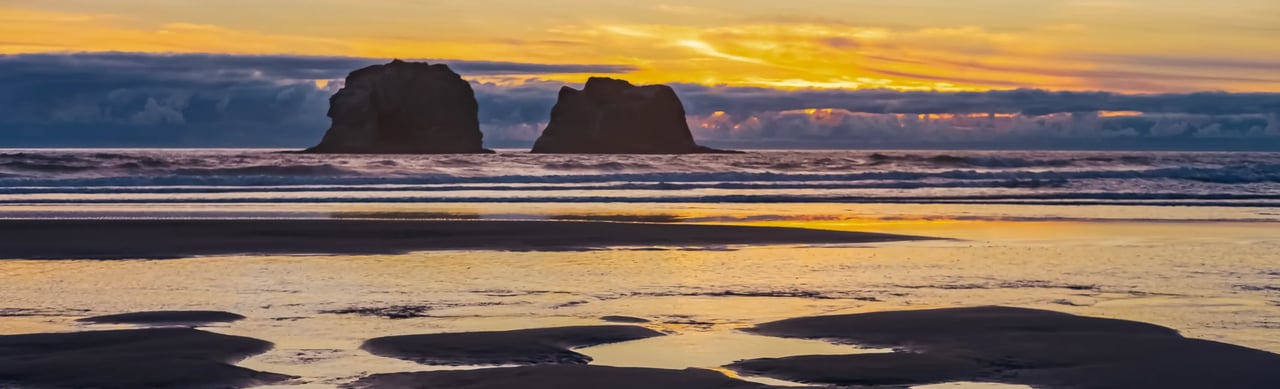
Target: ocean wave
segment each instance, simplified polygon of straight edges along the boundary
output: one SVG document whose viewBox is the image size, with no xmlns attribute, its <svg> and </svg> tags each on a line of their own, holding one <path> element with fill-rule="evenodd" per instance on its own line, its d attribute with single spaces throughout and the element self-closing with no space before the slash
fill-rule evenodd
<svg viewBox="0 0 1280 389">
<path fill-rule="evenodd" d="M 1064 167 L 1075 166 L 1083 162 L 1092 164 L 1110 162 L 1114 162 L 1113 159 L 1100 160 L 1061 158 L 1033 158 L 1007 157 L 986 155 L 978 156 L 960 156 L 948 154 L 931 155 L 895 155 L 875 153 L 868 156 L 870 165 L 883 165 L 893 163 L 911 163 L 948 168 L 964 167 L 985 168 L 1020 168 L 1043 167 Z"/>
<path fill-rule="evenodd" d="M 0 169 L 22 172 L 47 173 L 73 173 L 101 169 L 97 166 L 81 164 L 53 163 L 46 163 L 16 160 L 0 163 Z"/>
<path fill-rule="evenodd" d="M 193 185 L 256 186 L 309 185 L 444 184 L 539 184 L 628 182 L 669 183 L 719 182 L 840 182 L 885 181 L 919 182 L 927 180 L 1005 180 L 1015 182 L 1059 182 L 1106 179 L 1125 180 L 1177 180 L 1223 184 L 1280 183 L 1280 164 L 1272 165 L 1248 165 L 1213 168 L 1196 168 L 1190 167 L 1135 170 L 1042 171 L 1030 170 L 996 171 L 958 170 L 916 172 L 906 171 L 881 171 L 849 173 L 705 172 L 680 172 L 577 174 L 462 176 L 446 174 L 398 175 L 385 176 L 365 174 L 356 170 L 327 165 L 254 166 L 229 168 L 185 169 L 159 176 L 139 175 L 81 178 L 13 178 L 0 180 L 1 186 L 163 186 Z"/>
<path fill-rule="evenodd" d="M 456 191 L 544 191 L 567 190 L 580 191 L 625 190 L 672 191 L 705 189 L 742 190 L 835 190 L 858 189 L 914 189 L 943 188 L 1051 188 L 1067 186 L 1067 181 L 1021 180 L 980 180 L 976 181 L 916 182 L 889 181 L 860 183 L 820 182 L 711 182 L 705 183 L 645 182 L 624 182 L 597 184 L 593 183 L 561 185 L 504 185 L 500 184 L 458 185 L 453 184 L 431 185 L 341 185 L 253 186 L 90 186 L 74 187 L 60 186 L 32 187 L 26 186 L 0 187 L 0 194 L 77 194 L 100 193 L 150 193 L 154 194 L 263 192 L 340 192 L 363 191 L 394 192 L 423 191 L 451 192 Z"/>
<path fill-rule="evenodd" d="M 631 163 L 614 161 L 602 162 L 557 161 L 555 162 L 549 162 L 542 165 L 544 168 L 552 170 L 570 170 L 593 171 L 623 171 L 637 169 L 654 169 L 653 165 L 641 163 Z"/>
<path fill-rule="evenodd" d="M 257 194 L 229 197 L 178 196 L 160 199 L 122 198 L 77 199 L 49 198 L 22 199 L 0 198 L 0 204 L 74 204 L 200 203 L 205 204 L 240 203 L 745 203 L 794 203 L 971 204 L 1075 205 L 1113 205 L 1118 204 L 1164 206 L 1280 207 L 1280 194 L 1268 195 L 1231 195 L 1154 193 L 1055 193 L 1051 194 L 1022 194 L 955 196 L 872 196 L 767 194 L 763 195 L 742 194 L 693 196 L 608 196 L 598 195 L 576 196 L 497 196 L 485 197 L 422 195 L 390 196 L 284 197 Z"/>
<path fill-rule="evenodd" d="M 178 169 L 171 173 L 177 176 L 226 176 L 237 177 L 248 176 L 252 177 L 261 176 L 359 176 L 359 172 L 328 164 L 320 165 L 265 165 L 221 168 L 192 168 Z"/>
<path fill-rule="evenodd" d="M 739 172 L 828 173 L 847 171 L 900 171 L 977 169 L 984 170 L 1098 170 L 1102 169 L 1129 170 L 1181 167 L 1220 167 L 1253 163 L 1280 164 L 1280 155 L 1261 153 L 1149 153 L 1127 154 L 1090 152 L 874 152 L 840 151 L 813 152 L 797 151 L 765 151 L 731 155 L 701 155 L 679 156 L 649 155 L 547 155 L 520 153 L 502 153 L 494 155 L 344 155 L 340 156 L 217 150 L 140 150 L 113 152 L 55 151 L 0 153 L 0 171 L 9 166 L 55 174 L 84 169 L 101 169 L 104 175 L 116 174 L 121 168 L 129 174 L 159 175 L 179 172 L 185 169 L 245 168 L 255 166 L 278 166 L 335 164 L 370 174 L 394 172 L 400 169 L 422 170 L 481 167 L 497 171 L 518 170 L 593 172 Z"/>
<path fill-rule="evenodd" d="M 1280 193 L 1280 153 L 1039 152 L 1035 151 L 980 152 L 962 151 L 767 151 L 728 155 L 544 155 L 524 153 L 473 155 L 316 155 L 237 150 L 54 150 L 0 153 L 0 193 L 8 203 L 27 201 L 63 201 L 57 198 L 137 197 L 153 199 L 170 195 L 173 199 L 222 197 L 242 200 L 283 191 L 304 201 L 438 201 L 500 201 L 797 202 L 1052 202 L 1095 203 L 1137 201 L 1168 203 L 1268 202 Z M 484 198 L 461 191 L 486 191 Z M 977 195 L 1002 196 L 985 198 L 965 197 Z"/>
<path fill-rule="evenodd" d="M 463 167 L 484 166 L 486 162 L 478 160 L 463 158 L 449 158 L 432 161 L 435 164 L 447 167 Z M 387 166 L 399 166 L 399 164 L 391 160 L 380 161 L 383 163 L 388 163 Z"/>
</svg>

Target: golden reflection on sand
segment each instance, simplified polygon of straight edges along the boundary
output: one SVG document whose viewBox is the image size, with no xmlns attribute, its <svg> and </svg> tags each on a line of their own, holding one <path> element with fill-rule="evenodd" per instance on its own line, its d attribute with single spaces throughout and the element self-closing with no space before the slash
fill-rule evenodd
<svg viewBox="0 0 1280 389">
<path fill-rule="evenodd" d="M 571 252 L 437 251 L 401 255 L 208 257 L 165 261 L 0 261 L 0 294 L 13 316 L 0 317 L 0 334 L 50 332 L 106 328 L 73 323 L 74 318 L 90 315 L 168 309 L 224 310 L 248 316 L 244 321 L 211 327 L 211 331 L 258 338 L 277 343 L 276 349 L 242 363 L 251 368 L 307 377 L 302 384 L 331 388 L 366 373 L 423 370 L 431 368 L 373 356 L 357 348 L 364 339 L 389 335 L 599 324 L 601 316 L 622 315 L 652 320 L 647 326 L 672 332 L 670 337 L 582 349 L 602 364 L 674 367 L 711 367 L 724 361 L 788 353 L 857 352 L 853 347 L 760 338 L 736 332 L 747 325 L 793 317 L 929 307 L 1012 305 L 1147 322 L 1179 329 L 1187 336 L 1222 341 L 1275 352 L 1280 350 L 1274 331 L 1280 320 L 1280 297 L 1273 288 L 1280 273 L 1280 224 L 1260 222 L 1189 222 L 1224 217 L 1197 209 L 1098 209 L 992 208 L 982 216 L 963 206 L 830 205 L 754 206 L 723 205 L 638 207 L 634 204 L 605 206 L 586 215 L 677 216 L 681 221 L 835 229 L 927 235 L 957 239 L 948 241 L 888 243 L 853 247 L 736 247 L 719 250 L 623 249 Z M 572 206 L 287 206 L 289 212 L 439 212 L 490 215 L 572 215 L 589 209 Z M 423 307 L 420 315 L 401 319 L 325 312 L 398 306 Z M 223 211 L 273 211 L 272 206 L 236 206 Z M 1122 216 L 1142 219 L 1160 217 L 1178 221 L 1095 220 Z M 937 388 L 986 388 L 1009 387 L 976 384 Z M 129 207 L 94 207 L 93 211 L 129 211 Z M 197 206 L 176 211 L 212 211 Z M 1255 211 L 1232 209 L 1236 215 Z"/>
</svg>

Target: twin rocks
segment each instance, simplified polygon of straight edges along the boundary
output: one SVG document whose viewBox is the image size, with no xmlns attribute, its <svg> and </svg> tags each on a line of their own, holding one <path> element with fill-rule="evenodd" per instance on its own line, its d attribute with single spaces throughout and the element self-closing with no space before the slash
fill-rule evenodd
<svg viewBox="0 0 1280 389">
<path fill-rule="evenodd" d="M 426 154 L 455 153 L 491 153 L 483 147 L 475 95 L 469 83 L 443 64 L 414 63 L 396 60 L 388 64 L 371 66 L 353 72 L 348 76 L 344 87 L 330 99 L 329 116 L 333 123 L 320 144 L 305 151 L 313 153 Z M 532 151 L 538 153 L 622 154 L 680 154 L 725 152 L 697 145 L 687 124 L 682 103 L 671 88 L 663 85 L 635 86 L 625 81 L 606 78 L 591 78 L 581 91 L 567 87 L 562 88 L 548 124 Z"/>
</svg>

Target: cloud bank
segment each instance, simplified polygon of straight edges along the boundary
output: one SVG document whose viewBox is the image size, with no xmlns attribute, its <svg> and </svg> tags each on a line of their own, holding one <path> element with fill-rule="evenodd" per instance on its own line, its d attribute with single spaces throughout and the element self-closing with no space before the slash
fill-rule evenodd
<svg viewBox="0 0 1280 389">
<path fill-rule="evenodd" d="M 301 147 L 317 141 L 329 125 L 326 115 L 329 96 L 336 92 L 349 71 L 388 60 L 371 58 L 199 54 L 79 53 L 71 54 L 28 54 L 0 56 L 0 147 Z M 447 61 L 450 66 L 466 76 L 527 76 L 564 73 L 615 73 L 629 71 L 630 67 L 613 65 L 563 65 L 484 61 Z"/>
<path fill-rule="evenodd" d="M 874 90 L 801 90 L 673 84 L 684 100 L 696 135 L 711 144 L 738 147 L 1110 148 L 1280 149 L 1280 93 L 1119 94 L 1104 92 L 1058 92 L 1026 89 L 980 92 L 937 92 Z M 198 54 L 77 53 L 73 54 L 29 54 L 0 56 L 0 147 L 303 147 L 313 145 L 328 127 L 327 101 L 349 71 L 387 60 L 367 58 Z M 636 69 L 617 65 L 570 65 L 475 61 L 430 60 L 447 63 L 472 81 L 481 105 L 481 121 L 489 147 L 525 147 L 536 139 L 564 82 L 541 79 L 548 74 L 623 74 Z"/>
</svg>

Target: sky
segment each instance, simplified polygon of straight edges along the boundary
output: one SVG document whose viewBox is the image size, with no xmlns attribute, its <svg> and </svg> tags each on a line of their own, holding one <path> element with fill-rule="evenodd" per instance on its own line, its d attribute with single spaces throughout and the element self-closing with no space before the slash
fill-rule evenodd
<svg viewBox="0 0 1280 389">
<path fill-rule="evenodd" d="M 69 147 L 305 147 L 317 141 L 327 126 L 327 100 L 350 70 L 396 58 L 448 63 L 472 82 L 478 94 L 486 139 L 495 147 L 526 147 L 544 126 L 560 86 L 581 86 L 588 76 L 605 75 L 642 83 L 671 83 L 684 99 L 695 135 L 709 143 L 740 147 L 1127 148 L 1280 149 L 1280 2 L 1269 0 L 774 0 L 698 0 L 667 3 L 605 0 L 340 1 L 336 0 L 0 0 L 0 147 L 64 146 Z"/>
</svg>

